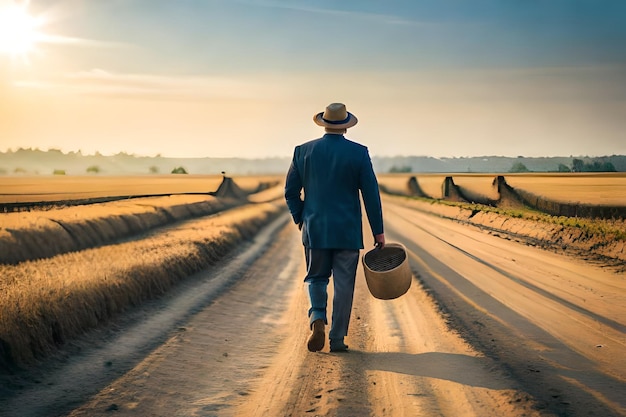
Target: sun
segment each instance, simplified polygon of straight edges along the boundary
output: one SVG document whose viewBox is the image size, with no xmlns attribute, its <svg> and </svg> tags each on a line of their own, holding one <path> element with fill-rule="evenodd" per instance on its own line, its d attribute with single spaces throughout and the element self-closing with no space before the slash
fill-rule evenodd
<svg viewBox="0 0 626 417">
<path fill-rule="evenodd" d="M 7 5 L 0 5 L 0 54 L 10 56 L 14 58 L 19 57 L 25 59 L 35 48 L 38 42 L 44 38 L 44 34 L 40 30 L 44 22 L 42 18 L 31 16 L 28 11 L 28 3 L 25 2 L 20 4 L 16 3 Z"/>
</svg>

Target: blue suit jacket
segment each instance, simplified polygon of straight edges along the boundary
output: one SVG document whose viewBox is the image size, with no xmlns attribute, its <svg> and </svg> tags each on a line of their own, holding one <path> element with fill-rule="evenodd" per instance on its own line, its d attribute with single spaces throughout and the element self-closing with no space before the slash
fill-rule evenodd
<svg viewBox="0 0 626 417">
<path fill-rule="evenodd" d="M 292 162 L 286 177 L 285 198 L 295 224 L 302 224 L 302 241 L 306 247 L 314 249 L 363 249 L 363 240 L 360 192 L 362 197 L 373 236 L 383 232 L 382 210 L 378 184 L 367 148 L 362 145 L 346 139 L 341 134 L 326 134 L 321 138 L 310 141 L 295 148 Z"/>
</svg>

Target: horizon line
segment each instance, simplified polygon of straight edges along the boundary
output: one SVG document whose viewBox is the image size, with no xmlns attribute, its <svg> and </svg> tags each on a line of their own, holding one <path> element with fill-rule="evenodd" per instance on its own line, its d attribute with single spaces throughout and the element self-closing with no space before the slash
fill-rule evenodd
<svg viewBox="0 0 626 417">
<path fill-rule="evenodd" d="M 20 146 L 16 149 L 8 148 L 0 150 L 0 154 L 8 154 L 27 151 L 31 152 L 54 153 L 59 153 L 63 155 L 79 155 L 85 157 L 98 157 L 107 157 L 124 156 L 136 158 L 152 158 L 175 159 L 204 159 L 208 158 L 215 159 L 265 160 L 268 159 L 280 159 L 291 158 L 293 155 L 285 155 L 281 156 L 277 155 L 271 156 L 247 157 L 233 156 L 170 156 L 157 153 L 154 155 L 143 155 L 122 151 L 112 154 L 104 154 L 98 151 L 91 153 L 85 153 L 81 150 L 75 150 L 66 151 L 56 148 L 40 149 L 36 147 L 25 148 Z M 626 153 L 615 153 L 610 155 L 553 155 L 531 156 L 518 155 L 514 156 L 510 155 L 486 155 L 440 156 L 408 154 L 392 155 L 371 155 L 371 159 L 380 158 L 405 158 L 410 157 L 421 158 L 446 159 L 496 158 L 525 159 L 558 158 L 602 158 L 626 156 Z"/>
</svg>

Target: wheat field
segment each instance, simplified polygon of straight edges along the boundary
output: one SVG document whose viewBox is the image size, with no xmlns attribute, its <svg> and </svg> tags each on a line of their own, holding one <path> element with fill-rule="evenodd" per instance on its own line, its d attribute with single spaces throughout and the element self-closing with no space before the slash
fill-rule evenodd
<svg viewBox="0 0 626 417">
<path fill-rule="evenodd" d="M 455 184 L 474 193 L 497 199 L 497 194 L 493 184 L 495 178 L 499 175 L 504 176 L 507 182 L 511 187 L 558 202 L 596 205 L 619 206 L 626 206 L 626 173 L 569 173 L 561 174 L 557 173 L 493 174 L 470 174 L 466 173 L 436 174 L 417 174 L 384 174 L 379 176 L 379 183 L 401 194 L 406 192 L 406 185 L 411 177 L 415 177 L 420 186 L 427 195 L 436 199 L 443 198 L 443 184 L 446 177 L 452 177 Z"/>
<path fill-rule="evenodd" d="M 250 190 L 263 189 L 245 200 L 207 195 L 179 195 L 140 198 L 102 203 L 8 213 L 0 213 L 0 351 L 0 369 L 9 369 L 17 364 L 28 364 L 40 359 L 87 330 L 99 326 L 124 311 L 149 299 L 161 296 L 178 282 L 222 259 L 227 253 L 251 239 L 258 230 L 286 209 L 282 200 L 282 186 L 258 187 L 268 179 L 256 177 L 240 182 Z M 81 183 L 73 190 L 64 179 L 62 188 L 58 182 L 58 194 L 74 196 L 76 190 L 84 191 L 87 184 Z M 171 187 L 181 190 L 207 183 L 204 178 Z M 125 190 L 144 190 L 144 182 L 127 183 Z M 28 199 L 40 193 L 32 185 Z M 103 180 L 98 190 L 100 197 L 106 188 Z M 169 184 L 162 191 L 172 191 Z M 129 180 L 119 178 L 112 182 Z"/>
</svg>

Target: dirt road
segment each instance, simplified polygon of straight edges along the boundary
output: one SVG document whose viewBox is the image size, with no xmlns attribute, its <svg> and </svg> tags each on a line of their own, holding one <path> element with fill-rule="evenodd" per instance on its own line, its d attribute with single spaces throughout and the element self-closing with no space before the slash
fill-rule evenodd
<svg viewBox="0 0 626 417">
<path fill-rule="evenodd" d="M 585 262 L 514 242 L 404 207 L 396 199 L 385 199 L 387 240 L 405 243 L 416 278 L 409 292 L 398 300 L 382 301 L 370 297 L 360 267 L 347 353 L 307 352 L 308 326 L 303 254 L 297 229 L 282 216 L 234 257 L 194 278 L 169 298 L 146 308 L 113 329 L 91 336 L 90 345 L 40 375 L 35 383 L 25 383 L 22 392 L 1 405 L 0 415 L 13 416 L 440 416 L 626 416 L 626 284 L 624 277 Z"/>
</svg>

